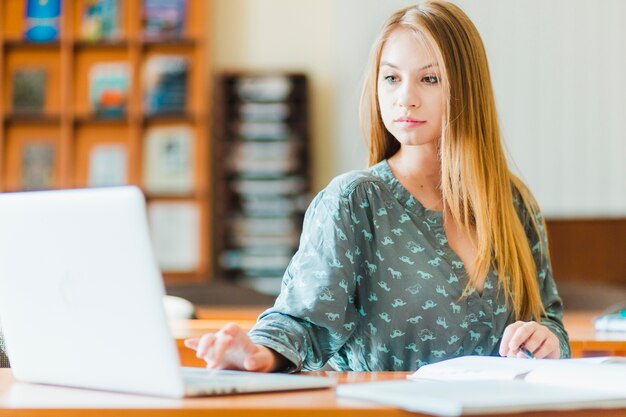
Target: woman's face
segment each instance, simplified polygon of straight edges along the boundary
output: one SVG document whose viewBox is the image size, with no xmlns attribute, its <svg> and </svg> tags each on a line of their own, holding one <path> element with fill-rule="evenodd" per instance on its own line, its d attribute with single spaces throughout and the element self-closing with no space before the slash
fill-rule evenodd
<svg viewBox="0 0 626 417">
<path fill-rule="evenodd" d="M 440 140 L 444 102 L 442 87 L 440 83 L 440 71 L 436 60 L 412 32 L 406 29 L 396 29 L 391 35 L 385 44 L 382 50 L 377 84 L 379 105 L 383 122 L 388 131 L 404 146 L 414 146 L 437 142 Z"/>
</svg>

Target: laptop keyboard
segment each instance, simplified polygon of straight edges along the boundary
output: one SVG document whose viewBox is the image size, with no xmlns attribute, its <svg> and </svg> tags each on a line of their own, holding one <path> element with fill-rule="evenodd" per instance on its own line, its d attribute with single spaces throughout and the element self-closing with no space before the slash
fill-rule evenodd
<svg viewBox="0 0 626 417">
<path fill-rule="evenodd" d="M 207 383 L 218 384 L 222 382 L 230 384 L 235 383 L 243 383 L 252 381 L 251 374 L 248 372 L 239 371 L 211 370 L 202 368 L 182 367 L 182 375 L 185 383 L 192 385 L 206 385 Z"/>
<path fill-rule="evenodd" d="M 202 368 L 182 367 L 181 372 L 186 386 L 191 395 L 217 395 L 250 392 L 278 391 L 329 387 L 334 385 L 333 380 L 326 378 L 275 373 L 264 373 L 223 370 L 213 370 Z"/>
</svg>

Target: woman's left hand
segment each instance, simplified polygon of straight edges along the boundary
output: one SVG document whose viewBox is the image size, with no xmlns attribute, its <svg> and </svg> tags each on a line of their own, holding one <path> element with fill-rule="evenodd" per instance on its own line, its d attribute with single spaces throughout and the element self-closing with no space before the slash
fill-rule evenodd
<svg viewBox="0 0 626 417">
<path fill-rule="evenodd" d="M 532 353 L 535 358 L 560 358 L 561 352 L 558 338 L 548 327 L 533 321 L 528 322 L 518 321 L 505 328 L 500 346 L 499 353 L 502 356 L 524 358 L 528 356 L 520 349 L 523 347 Z"/>
</svg>

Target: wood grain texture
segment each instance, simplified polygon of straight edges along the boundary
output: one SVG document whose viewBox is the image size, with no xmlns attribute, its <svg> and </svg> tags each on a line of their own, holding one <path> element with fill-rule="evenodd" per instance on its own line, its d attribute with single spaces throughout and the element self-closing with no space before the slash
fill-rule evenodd
<svg viewBox="0 0 626 417">
<path fill-rule="evenodd" d="M 419 417 L 425 415 L 377 405 L 361 401 L 337 398 L 333 389 L 322 389 L 276 393 L 253 394 L 174 400 L 168 400 L 143 397 L 143 403 L 135 408 L 121 405 L 130 400 L 126 395 L 103 393 L 97 393 L 97 397 L 90 391 L 38 386 L 36 388 L 51 390 L 63 390 L 62 394 L 68 399 L 58 407 L 28 408 L 29 399 L 26 395 L 20 399 L 21 408 L 7 403 L 16 387 L 27 388 L 15 381 L 9 370 L 0 370 L 0 417 L 8 416 L 15 417 L 43 417 L 60 416 L 77 417 L 98 415 L 115 417 L 140 416 L 160 417 L 171 416 L 214 416 L 277 417 L 307 416 L 326 417 Z M 324 372 L 311 374 L 327 376 L 336 379 L 339 384 L 404 379 L 408 373 L 404 372 L 350 372 L 346 373 Z M 545 417 L 549 416 L 578 417 L 604 416 L 609 417 L 626 417 L 626 408 L 613 410 L 575 410 L 499 414 L 500 416 L 523 417 Z M 32 398 L 33 404 L 37 403 L 37 398 Z M 170 401 L 169 405 L 163 405 L 165 401 Z"/>
<path fill-rule="evenodd" d="M 552 259 L 553 273 L 557 281 L 581 281 L 586 283 L 605 282 L 618 283 L 626 285 L 626 218 L 618 218 L 614 219 L 585 219 L 563 220 L 547 220 L 549 243 Z"/>
</svg>

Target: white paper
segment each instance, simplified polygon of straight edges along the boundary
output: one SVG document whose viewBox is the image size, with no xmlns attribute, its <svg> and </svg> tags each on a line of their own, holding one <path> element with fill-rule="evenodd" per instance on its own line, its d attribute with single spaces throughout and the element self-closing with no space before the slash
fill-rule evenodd
<svg viewBox="0 0 626 417">
<path fill-rule="evenodd" d="M 340 385 L 335 389 L 338 396 L 393 406 L 410 411 L 448 417 L 475 414 L 487 414 L 541 410 L 561 410 L 587 408 L 601 408 L 622 407 L 626 406 L 626 397 L 615 394 L 581 389 L 530 384 L 520 380 L 502 381 L 485 380 L 481 381 L 438 381 L 422 379 L 413 381 L 391 381 Z"/>
<path fill-rule="evenodd" d="M 525 359 L 477 356 L 465 356 L 423 366 L 405 381 L 393 381 L 343 385 L 337 388 L 337 394 L 341 397 L 355 398 L 398 407 L 411 411 L 447 416 L 540 410 L 559 410 L 589 408 L 610 408 L 626 406 L 626 366 L 621 360 L 616 364 L 613 358 L 587 359 Z"/>
<path fill-rule="evenodd" d="M 537 367 L 543 364 L 546 360 L 537 360 L 514 358 L 510 358 L 483 356 L 465 356 L 423 366 L 407 378 L 412 379 L 462 380 L 512 380 L 517 378 L 521 378 Z"/>
</svg>

